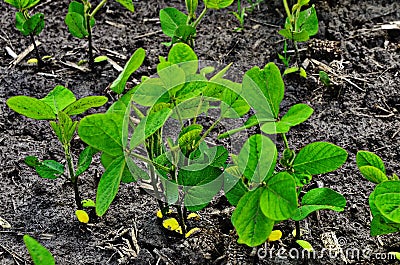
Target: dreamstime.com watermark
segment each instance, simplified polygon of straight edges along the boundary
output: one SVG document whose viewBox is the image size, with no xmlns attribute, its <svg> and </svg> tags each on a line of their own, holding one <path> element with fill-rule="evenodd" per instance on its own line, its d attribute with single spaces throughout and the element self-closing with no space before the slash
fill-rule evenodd
<svg viewBox="0 0 400 265">
<path fill-rule="evenodd" d="M 287 260 L 301 260 L 306 259 L 325 260 L 329 259 L 330 260 L 354 261 L 377 260 L 396 260 L 396 257 L 394 253 L 386 252 L 374 252 L 374 250 L 368 247 L 364 248 L 355 248 L 351 247 L 347 248 L 344 246 L 347 242 L 345 238 L 339 237 L 337 241 L 341 243 L 335 248 L 324 248 L 317 250 L 309 251 L 305 249 L 297 248 L 291 248 L 289 249 L 284 247 L 276 248 L 275 246 L 269 247 L 266 246 L 259 248 L 257 252 L 258 259 Z"/>
</svg>

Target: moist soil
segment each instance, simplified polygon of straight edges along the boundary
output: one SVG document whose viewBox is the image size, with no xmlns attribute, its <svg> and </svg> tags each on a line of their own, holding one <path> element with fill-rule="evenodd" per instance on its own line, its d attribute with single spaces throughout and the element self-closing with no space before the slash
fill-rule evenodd
<svg viewBox="0 0 400 265">
<path fill-rule="evenodd" d="M 347 163 L 336 172 L 315 177 L 306 190 L 316 187 L 329 187 L 343 194 L 348 201 L 344 212 L 320 211 L 300 223 L 304 231 L 303 238 L 313 245 L 317 257 L 294 258 L 296 251 L 301 251 L 293 242 L 292 232 L 295 224 L 290 220 L 277 226 L 283 233 L 282 239 L 254 249 L 238 244 L 237 236 L 229 220 L 233 209 L 223 196 L 217 196 L 208 207 L 199 212 L 201 218 L 194 224 L 202 230 L 185 241 L 165 231 L 156 216 L 157 206 L 156 200 L 134 183 L 121 185 L 118 195 L 105 216 L 93 219 L 89 225 L 80 224 L 74 214 L 75 207 L 72 185 L 64 178 L 53 180 L 42 179 L 23 163 L 25 156 L 34 155 L 42 159 L 52 159 L 63 161 L 62 149 L 46 122 L 33 121 L 11 111 L 5 104 L 6 99 L 19 94 L 41 98 L 57 85 L 67 86 L 78 98 L 90 95 L 106 95 L 114 103 L 116 95 L 106 89 L 119 74 L 109 63 L 97 65 L 95 72 L 85 72 L 65 66 L 62 62 L 76 62 L 86 58 L 87 42 L 71 37 L 64 22 L 69 1 L 43 1 L 34 9 L 46 15 L 46 27 L 39 37 L 41 55 L 52 55 L 53 60 L 40 70 L 25 62 L 35 54 L 30 54 L 18 64 L 13 65 L 13 58 L 5 51 L 8 46 L 18 55 L 29 46 L 30 42 L 14 28 L 14 8 L 0 1 L 0 163 L 0 217 L 8 221 L 12 227 L 0 229 L 0 264 L 30 264 L 30 258 L 22 239 L 24 233 L 33 236 L 52 252 L 58 264 L 345 264 L 396 264 L 395 260 L 385 257 L 389 251 L 400 251 L 399 233 L 372 238 L 369 232 L 371 217 L 368 205 L 368 197 L 374 187 L 359 174 L 355 164 L 355 155 L 359 149 L 373 151 L 383 158 L 389 174 L 400 171 L 400 87 L 400 29 L 384 30 L 381 26 L 400 19 L 400 2 L 396 0 L 371 1 L 345 0 L 341 1 L 314 1 L 320 22 L 319 34 L 307 43 L 300 45 L 300 57 L 309 76 L 305 79 L 295 74 L 284 77 L 286 92 L 282 105 L 283 113 L 295 103 L 307 103 L 315 109 L 311 118 L 303 124 L 292 129 L 288 136 L 289 143 L 297 150 L 313 141 L 329 141 L 344 148 L 350 154 Z M 282 53 L 283 41 L 277 32 L 284 23 L 282 1 L 266 1 L 247 15 L 244 30 L 236 33 L 237 22 L 228 11 L 235 11 L 235 5 L 226 10 L 209 12 L 199 27 L 195 50 L 201 60 L 212 61 L 222 65 L 233 64 L 228 76 L 237 81 L 253 66 L 263 67 L 268 62 L 275 62 L 283 71 L 284 67 L 276 53 Z M 169 40 L 160 31 L 159 10 L 170 5 L 184 10 L 183 1 L 134 1 L 136 13 L 129 13 L 114 1 L 109 1 L 97 16 L 97 23 L 94 29 L 94 44 L 97 55 L 107 55 L 122 67 L 136 48 L 142 47 L 148 52 L 144 64 L 133 76 L 129 85 L 134 85 L 141 77 L 154 75 L 159 55 L 166 56 L 169 49 L 161 43 Z M 81 197 L 95 199 L 96 184 L 103 171 L 97 157 L 88 172 L 80 177 Z M 326 87 L 318 79 L 319 63 L 331 66 L 333 86 Z M 341 246 L 342 252 L 321 252 L 331 245 Z M 83 145 L 76 137 L 72 143 L 75 150 L 82 150 Z M 347 250 L 358 250 L 361 255 L 349 255 Z M 105 111 L 107 106 L 90 112 Z"/>
</svg>

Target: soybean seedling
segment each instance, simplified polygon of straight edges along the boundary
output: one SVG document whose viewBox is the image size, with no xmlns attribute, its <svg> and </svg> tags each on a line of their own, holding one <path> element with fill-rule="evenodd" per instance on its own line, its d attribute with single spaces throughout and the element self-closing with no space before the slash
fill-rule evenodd
<svg viewBox="0 0 400 265">
<path fill-rule="evenodd" d="M 71 34 L 75 37 L 80 39 L 87 38 L 88 40 L 88 47 L 89 65 L 92 70 L 94 66 L 93 46 L 92 33 L 92 29 L 95 24 L 95 16 L 98 12 L 107 2 L 107 0 L 102 0 L 96 7 L 92 9 L 91 3 L 87 0 L 82 0 L 80 1 L 72 1 L 69 5 L 68 12 L 66 16 L 65 21 Z M 134 12 L 134 8 L 132 0 L 115 0 L 127 9 L 132 12 Z"/>
<path fill-rule="evenodd" d="M 302 8 L 308 4 L 311 0 L 300 0 L 290 8 L 289 7 L 287 0 L 283 0 L 284 7 L 287 15 L 285 22 L 284 29 L 280 30 L 278 33 L 287 39 L 292 41 L 295 52 L 296 65 L 292 67 L 286 69 L 285 74 L 296 72 L 300 71 L 300 76 L 306 77 L 305 70 L 297 65 L 300 64 L 300 55 L 297 43 L 300 42 L 305 42 L 309 40 L 311 36 L 318 34 L 318 20 L 315 9 L 314 5 L 309 8 L 302 11 Z"/>
<path fill-rule="evenodd" d="M 237 11 L 229 12 L 232 14 L 233 14 L 238 21 L 239 23 L 239 27 L 235 28 L 235 31 L 239 31 L 243 30 L 245 21 L 245 18 L 248 11 L 249 13 L 253 12 L 256 7 L 257 6 L 262 2 L 265 0 L 257 0 L 254 2 L 251 0 L 247 0 L 247 4 L 248 2 L 250 5 L 250 7 L 244 7 L 242 4 L 242 0 L 237 0 Z"/>
<path fill-rule="evenodd" d="M 196 36 L 196 29 L 199 24 L 209 9 L 213 9 L 217 10 L 228 7 L 232 4 L 234 0 L 218 1 L 220 0 L 203 0 L 204 6 L 203 10 L 198 17 L 196 13 L 198 6 L 198 0 L 185 0 L 186 7 L 187 11 L 187 15 L 175 8 L 169 7 L 162 9 L 159 14 L 162 30 L 164 34 L 171 38 L 170 42 L 163 44 L 170 46 L 175 43 L 182 42 L 187 44 L 193 48 L 194 46 L 194 40 Z"/>
<path fill-rule="evenodd" d="M 103 106 L 107 101 L 107 98 L 103 96 L 90 96 L 77 100 L 73 93 L 68 89 L 62 86 L 56 86 L 47 96 L 41 99 L 25 96 L 18 96 L 12 97 L 7 100 L 7 104 L 12 110 L 29 118 L 37 120 L 48 120 L 50 125 L 62 146 L 64 151 L 64 154 L 67 165 L 67 175 L 73 186 L 76 205 L 79 210 L 83 210 L 82 202 L 79 194 L 78 185 L 78 176 L 85 172 L 89 168 L 93 155 L 98 151 L 90 147 L 84 149 L 79 156 L 77 167 L 75 169 L 73 158 L 71 151 L 71 142 L 75 134 L 78 125 L 78 121 L 72 121 L 71 117 L 85 112 L 90 108 Z M 57 178 L 65 173 L 65 168 L 63 164 L 53 160 L 46 160 L 42 161 L 38 158 L 34 156 L 29 156 L 24 159 L 27 165 L 35 169 L 38 175 L 43 178 L 52 179 Z"/>
<path fill-rule="evenodd" d="M 364 178 L 373 183 L 377 184 L 374 190 L 369 197 L 369 204 L 371 213 L 373 217 L 371 223 L 370 232 L 372 236 L 376 236 L 398 232 L 400 231 L 400 213 L 398 210 L 400 207 L 400 183 L 399 178 L 395 173 L 391 176 L 387 175 L 385 166 L 381 158 L 375 154 L 367 151 L 359 151 L 356 156 L 356 164 Z"/>
<path fill-rule="evenodd" d="M 261 128 L 261 131 L 268 135 L 280 135 L 285 147 L 278 161 L 278 151 L 274 142 L 267 136 L 263 134 L 256 134 L 249 137 L 242 147 L 233 164 L 228 166 L 225 171 L 226 175 L 225 183 L 236 183 L 231 189 L 225 190 L 226 197 L 236 208 L 232 215 L 232 222 L 239 236 L 238 242 L 251 246 L 258 246 L 267 240 L 276 223 L 290 219 L 295 220 L 297 240 L 300 235 L 300 221 L 307 217 L 311 213 L 318 210 L 328 209 L 336 211 L 343 211 L 346 204 L 345 198 L 340 194 L 328 188 L 318 188 L 309 190 L 301 199 L 299 195 L 305 185 L 311 182 L 313 176 L 330 172 L 339 168 L 347 160 L 347 151 L 333 144 L 326 142 L 316 142 L 308 144 L 297 152 L 290 147 L 286 134 L 295 126 L 307 120 L 313 112 L 312 108 L 305 104 L 297 104 L 293 106 L 282 116 L 280 112 L 280 105 L 284 95 L 284 84 L 278 67 L 272 63 L 268 63 L 264 69 L 255 67 L 246 72 L 243 78 L 242 89 L 244 99 L 251 103 L 255 113 L 242 127 L 220 135 L 224 137 L 258 124 Z"/>
<path fill-rule="evenodd" d="M 19 0 L 3 0 L 19 10 L 15 14 L 16 28 L 25 36 L 30 36 L 31 41 L 35 51 L 39 69 L 43 64 L 42 60 L 37 46 L 35 40 L 35 35 L 39 35 L 45 27 L 44 14 L 42 13 L 37 13 L 31 16 L 29 13 L 29 9 L 33 7 L 38 4 L 41 0 L 27 0 L 23 1 Z"/>
</svg>

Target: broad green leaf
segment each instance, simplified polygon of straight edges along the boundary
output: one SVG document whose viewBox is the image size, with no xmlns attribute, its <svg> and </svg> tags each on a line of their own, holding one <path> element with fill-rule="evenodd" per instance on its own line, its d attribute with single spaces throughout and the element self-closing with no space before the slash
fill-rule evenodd
<svg viewBox="0 0 400 265">
<path fill-rule="evenodd" d="M 231 5 L 234 1 L 235 0 L 204 0 L 204 2 L 207 8 L 214 9 L 220 9 L 225 8 Z"/>
<path fill-rule="evenodd" d="M 370 232 L 371 236 L 376 236 L 388 234 L 398 232 L 400 231 L 400 224 L 398 223 L 387 223 L 383 217 L 379 214 L 374 216 L 371 222 L 370 227 L 371 225 Z"/>
<path fill-rule="evenodd" d="M 119 3 L 124 7 L 130 11 L 130 12 L 134 12 L 134 6 L 132 0 L 115 0 Z"/>
<path fill-rule="evenodd" d="M 256 190 L 247 192 L 240 200 L 237 206 L 232 215 L 231 220 L 239 236 L 238 243 L 242 243 L 247 245 L 253 247 L 260 245 L 265 242 L 272 231 L 274 225 L 274 221 L 270 219 L 265 216 L 260 208 L 260 204 L 261 196 L 263 189 L 258 187 Z"/>
<path fill-rule="evenodd" d="M 305 31 L 309 37 L 317 34 L 318 32 L 318 19 L 316 13 L 316 11 L 314 5 L 313 6 L 305 10 L 300 12 L 299 17 L 296 24 L 300 25 L 301 29 Z"/>
<path fill-rule="evenodd" d="M 25 158 L 25 163 L 29 166 L 34 168 L 40 177 L 50 179 L 55 179 L 57 178 L 64 173 L 64 165 L 61 164 L 53 160 L 49 160 L 39 161 L 39 159 L 33 156 L 29 156 Z"/>
<path fill-rule="evenodd" d="M 185 193 L 184 203 L 185 207 L 190 211 L 197 211 L 201 210 L 208 205 L 208 203 L 212 200 L 214 196 L 218 194 L 222 187 L 223 182 L 223 178 L 218 178 L 209 183 L 203 184 L 199 181 L 198 185 L 185 189 L 186 195 Z M 215 172 L 216 172 L 220 169 L 216 169 Z M 218 173 L 221 174 L 221 172 Z"/>
<path fill-rule="evenodd" d="M 69 116 L 81 114 L 91 108 L 103 106 L 108 100 L 107 97 L 101 96 L 89 96 L 80 99 L 69 105 L 65 108 L 64 112 Z"/>
<path fill-rule="evenodd" d="M 85 24 L 85 20 L 83 16 L 81 14 L 73 12 L 70 12 L 66 14 L 65 22 L 68 27 L 70 33 L 75 37 L 82 39 L 87 36 L 89 35 Z"/>
<path fill-rule="evenodd" d="M 339 193 L 328 188 L 316 188 L 309 191 L 303 196 L 302 201 L 302 205 L 297 209 L 295 213 L 292 217 L 293 220 L 298 221 L 305 219 L 310 213 L 320 210 L 331 210 L 339 212 L 343 211 L 346 204 L 346 199 Z"/>
<path fill-rule="evenodd" d="M 122 177 L 124 171 L 126 166 L 125 158 L 123 155 L 114 159 L 112 163 L 108 167 L 102 176 L 99 182 L 97 190 L 96 199 L 96 214 L 99 216 L 103 216 L 108 209 L 117 194 Z"/>
<path fill-rule="evenodd" d="M 203 128 L 204 127 L 198 124 L 191 124 L 191 125 L 184 127 L 179 134 L 178 141 L 179 146 L 182 152 L 185 156 L 189 156 L 189 155 L 193 150 L 194 147 L 200 139 Z"/>
<path fill-rule="evenodd" d="M 292 32 L 288 29 L 284 28 L 286 29 L 282 29 L 278 31 L 279 34 L 288 39 L 293 39 Z"/>
<path fill-rule="evenodd" d="M 242 87 L 243 93 L 241 94 L 247 102 L 252 102 L 252 107 L 257 113 L 257 117 L 260 119 L 266 120 L 274 118 L 277 119 L 279 114 L 279 107 L 284 95 L 284 84 L 278 67 L 273 63 L 268 63 L 262 71 L 258 67 L 254 67 L 247 72 L 243 78 L 243 83 Z"/>
<path fill-rule="evenodd" d="M 37 13 L 28 19 L 26 21 L 23 25 L 23 32 L 21 32 L 25 35 L 33 34 L 35 35 L 39 35 L 44 28 L 45 24 L 44 18 L 44 14 L 40 13 Z"/>
<path fill-rule="evenodd" d="M 122 129 L 123 123 L 121 115 L 113 113 L 109 113 L 107 114 L 95 114 L 88 116 L 84 117 L 80 122 L 78 129 L 78 133 L 80 137 L 85 143 L 110 155 L 111 156 L 118 156 L 122 155 L 125 147 L 122 142 Z"/>
<path fill-rule="evenodd" d="M 26 36 L 26 35 L 30 35 L 24 32 L 23 26 L 26 21 L 26 19 L 23 13 L 21 12 L 16 12 L 15 17 L 16 27 L 22 34 Z"/>
<path fill-rule="evenodd" d="M 187 76 L 192 75 L 196 73 L 198 69 L 198 58 L 196 54 L 190 46 L 186 44 L 182 43 L 176 43 L 171 49 L 168 55 L 168 62 L 175 64 L 179 64 L 179 67 L 182 68 Z"/>
<path fill-rule="evenodd" d="M 374 193 L 375 200 L 375 204 L 377 208 L 380 212 L 382 216 L 395 223 L 400 223 L 400 181 L 385 181 L 376 186 Z"/>
<path fill-rule="evenodd" d="M 89 146 L 88 146 L 80 153 L 78 161 L 77 169 L 75 173 L 76 177 L 77 177 L 86 171 L 89 167 L 92 161 L 93 156 L 99 151 Z"/>
<path fill-rule="evenodd" d="M 295 126 L 305 121 L 311 116 L 313 112 L 312 108 L 305 104 L 297 104 L 293 106 L 292 106 L 285 115 L 281 118 L 280 123 L 285 123 L 289 125 L 290 126 Z"/>
<path fill-rule="evenodd" d="M 241 175 L 238 166 L 232 166 L 224 170 L 224 188 L 225 196 L 228 200 L 231 205 L 236 206 L 241 198 L 249 191 L 245 185 L 241 177 Z"/>
<path fill-rule="evenodd" d="M 11 5 L 19 10 L 23 9 L 29 4 L 29 0 L 5 0 L 3 1 Z"/>
<path fill-rule="evenodd" d="M 188 186 L 199 186 L 204 185 L 213 181 L 222 175 L 222 171 L 218 168 L 210 166 L 203 167 L 200 169 L 196 170 L 196 169 L 197 168 L 188 166 L 180 169 L 178 175 L 178 183 L 179 185 Z"/>
<path fill-rule="evenodd" d="M 150 178 L 147 172 L 140 168 L 135 162 L 129 155 L 125 154 L 125 161 L 133 179 L 132 181 L 129 181 L 130 182 L 138 180 L 146 180 L 150 179 Z M 128 183 L 128 176 L 129 175 L 124 173 L 123 179 L 121 180 L 125 183 Z"/>
<path fill-rule="evenodd" d="M 360 168 L 359 166 L 360 173 L 368 180 L 374 183 L 378 184 L 384 181 L 388 181 L 388 177 L 379 169 L 373 166 L 361 166 Z"/>
<path fill-rule="evenodd" d="M 53 110 L 49 105 L 38 99 L 26 96 L 16 96 L 8 99 L 6 103 L 12 110 L 29 118 L 40 120 L 55 120 L 56 116 Z"/>
<path fill-rule="evenodd" d="M 28 235 L 23 235 L 23 240 L 26 246 L 34 264 L 35 265 L 55 265 L 55 260 L 51 253 L 43 246 L 37 241 L 35 239 Z"/>
<path fill-rule="evenodd" d="M 68 7 L 68 13 L 79 13 L 83 18 L 85 14 L 84 9 L 84 4 L 80 2 L 75 1 L 71 1 Z"/>
<path fill-rule="evenodd" d="M 238 164 L 240 171 L 249 181 L 256 183 L 260 183 L 272 175 L 275 168 L 277 156 L 277 150 L 275 145 L 270 138 L 259 134 L 250 136 L 243 146 L 239 154 L 238 159 Z"/>
<path fill-rule="evenodd" d="M 386 171 L 385 166 L 381 158 L 375 154 L 371 152 L 367 151 L 358 151 L 356 157 L 356 161 L 357 165 L 359 168 L 363 166 L 372 166 L 380 170 L 385 174 L 386 174 Z"/>
<path fill-rule="evenodd" d="M 261 195 L 260 202 L 260 207 L 264 215 L 271 219 L 275 221 L 279 221 L 289 219 L 297 209 L 297 196 L 295 182 L 293 178 L 289 173 L 285 172 L 281 172 L 269 179 L 267 183 L 266 187 L 262 188 L 263 191 Z"/>
<path fill-rule="evenodd" d="M 127 165 L 122 173 L 121 182 L 126 183 L 130 183 L 135 181 L 135 179 L 132 174 L 129 168 L 129 164 L 132 162 L 127 159 L 125 154 L 125 161 Z M 107 171 L 108 168 L 117 157 L 111 156 L 106 153 L 102 153 L 100 159 L 102 164 Z"/>
<path fill-rule="evenodd" d="M 158 102 L 170 102 L 169 94 L 160 78 L 150 78 L 140 84 L 139 86 L 132 96 L 132 100 L 137 103 L 143 106 L 154 106 Z"/>
<path fill-rule="evenodd" d="M 178 65 L 173 64 L 168 67 L 164 68 L 160 71 L 158 71 L 158 75 L 159 75 L 163 83 L 163 86 L 168 90 L 171 97 L 175 97 L 177 91 L 181 89 L 185 84 L 186 79 L 184 70 L 179 67 L 178 66 Z"/>
<path fill-rule="evenodd" d="M 76 101 L 76 97 L 74 96 L 73 92 L 66 88 L 60 85 L 57 85 L 54 89 L 47 94 L 46 97 L 42 98 L 41 101 L 47 104 L 52 108 L 54 113 L 56 114 L 64 109 L 69 105 L 75 102 Z"/>
<path fill-rule="evenodd" d="M 36 5 L 41 1 L 39 0 L 29 0 L 29 3 L 26 7 L 26 9 L 29 9 Z"/>
<path fill-rule="evenodd" d="M 210 166 L 222 168 L 225 168 L 226 166 L 226 162 L 229 156 L 228 150 L 223 146 L 215 146 L 211 148 L 207 148 L 205 151 L 205 153 L 209 159 L 210 163 Z"/>
<path fill-rule="evenodd" d="M 142 64 L 145 58 L 146 53 L 144 49 L 142 48 L 138 48 L 126 64 L 123 70 L 119 75 L 117 79 L 113 82 L 110 88 L 110 89 L 119 94 L 123 92 L 125 88 L 126 83 L 133 72 L 137 70 Z"/>
<path fill-rule="evenodd" d="M 305 42 L 309 40 L 310 38 L 310 36 L 306 30 L 302 30 L 298 32 L 293 32 L 292 38 L 290 38 L 294 41 L 299 42 Z"/>
<path fill-rule="evenodd" d="M 173 43 L 181 42 L 188 43 L 188 41 L 196 35 L 196 28 L 193 27 L 188 25 L 180 25 L 175 31 L 173 39 Z"/>
<path fill-rule="evenodd" d="M 375 216 L 379 214 L 380 216 L 380 211 L 378 209 L 375 204 L 375 190 L 370 194 L 369 199 L 369 205 L 372 216 Z"/>
<path fill-rule="evenodd" d="M 175 8 L 169 7 L 167 8 L 161 9 L 159 14 L 161 25 L 162 30 L 164 34 L 172 38 L 174 37 L 174 34 L 177 28 L 182 25 L 186 25 L 187 19 L 187 15 L 186 15 Z"/>
<path fill-rule="evenodd" d="M 140 121 L 139 125 L 135 129 L 132 136 L 130 144 L 130 148 L 131 150 L 143 143 L 145 139 L 146 139 L 152 135 L 158 130 L 163 127 L 164 124 L 172 113 L 172 109 L 163 109 L 156 112 L 151 113 Z"/>
<path fill-rule="evenodd" d="M 333 144 L 325 142 L 314 142 L 302 148 L 296 156 L 293 165 L 293 167 L 296 172 L 307 173 L 313 175 L 322 174 L 333 171 L 337 169 L 343 165 L 347 159 L 347 152 L 343 149 Z"/>
<path fill-rule="evenodd" d="M 184 85 L 180 90 L 176 92 L 176 100 L 178 103 L 195 98 L 195 97 L 199 97 L 203 96 L 201 95 L 205 88 L 207 87 L 208 81 L 206 78 L 200 75 L 196 74 L 197 75 L 186 76 L 185 84 Z M 203 97 L 203 99 L 208 99 L 205 97 Z"/>
<path fill-rule="evenodd" d="M 206 101 L 201 97 L 196 97 L 182 102 L 177 105 L 177 106 L 173 108 L 173 111 L 171 117 L 174 119 L 179 120 L 179 116 L 182 119 L 190 119 L 198 116 L 203 113 L 207 112 L 210 106 L 208 101 Z"/>
<path fill-rule="evenodd" d="M 237 118 L 241 117 L 247 113 L 250 109 L 250 107 L 244 99 L 237 93 L 228 88 L 229 89 L 225 89 L 222 95 L 221 110 L 221 116 L 225 118 Z"/>
</svg>

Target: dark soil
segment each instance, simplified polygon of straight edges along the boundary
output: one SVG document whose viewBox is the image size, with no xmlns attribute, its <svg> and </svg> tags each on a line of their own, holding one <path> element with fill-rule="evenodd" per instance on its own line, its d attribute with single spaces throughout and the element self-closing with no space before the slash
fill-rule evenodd
<svg viewBox="0 0 400 265">
<path fill-rule="evenodd" d="M 367 150 L 375 152 L 382 157 L 390 173 L 400 173 L 400 88 L 400 30 L 382 30 L 381 25 L 400 19 L 400 4 L 398 0 L 371 1 L 352 0 L 334 1 L 314 1 L 320 21 L 320 31 L 314 39 L 300 47 L 302 61 L 314 59 L 332 67 L 337 73 L 332 87 L 325 87 L 318 80 L 319 67 L 312 62 L 307 66 L 308 78 L 303 80 L 295 75 L 285 77 L 286 93 L 283 105 L 284 111 L 296 103 L 307 103 L 315 109 L 313 116 L 305 123 L 293 129 L 288 136 L 289 143 L 297 149 L 312 141 L 329 141 L 346 149 L 349 153 L 349 160 L 338 172 L 316 177 L 307 189 L 317 186 L 329 187 L 343 194 L 348 202 L 344 213 L 322 211 L 301 222 L 301 226 L 306 230 L 303 238 L 311 243 L 320 257 L 305 259 L 292 259 L 288 252 L 293 248 L 291 232 L 294 228 L 294 222 L 285 222 L 277 226 L 285 233 L 279 243 L 270 244 L 266 258 L 256 254 L 257 250 L 236 244 L 237 237 L 230 222 L 232 208 L 223 197 L 218 197 L 203 211 L 197 225 L 202 231 L 184 241 L 165 233 L 155 215 L 157 205 L 155 200 L 135 184 L 122 185 L 116 199 L 105 216 L 86 226 L 79 223 L 74 215 L 73 187 L 63 178 L 52 181 L 40 178 L 22 162 L 27 155 L 35 155 L 42 159 L 63 160 L 62 149 L 46 122 L 37 122 L 23 117 L 10 110 L 4 103 L 10 96 L 21 95 L 42 97 L 60 83 L 74 92 L 78 98 L 89 95 L 107 95 L 112 103 L 116 97 L 106 89 L 119 74 L 110 64 L 98 65 L 94 73 L 85 73 L 65 66 L 59 62 L 76 62 L 87 57 L 85 42 L 72 37 L 63 23 L 69 1 L 44 1 L 34 9 L 46 15 L 46 27 L 39 37 L 41 54 L 54 56 L 55 61 L 39 71 L 23 61 L 15 66 L 10 65 L 12 59 L 5 50 L 6 45 L 19 55 L 30 43 L 14 27 L 14 10 L 6 3 L 0 1 L 0 174 L 0 216 L 11 224 L 13 228 L 0 230 L 0 264 L 30 264 L 30 258 L 22 240 L 24 234 L 32 235 L 53 253 L 58 264 L 316 264 L 396 264 L 394 260 L 383 259 L 377 255 L 400 250 L 399 234 L 377 237 L 369 236 L 370 213 L 367 200 L 374 187 L 360 176 L 355 164 L 355 155 L 358 150 Z M 283 42 L 277 31 L 284 23 L 282 1 L 266 1 L 246 17 L 245 29 L 241 32 L 232 31 L 238 24 L 226 10 L 209 12 L 199 29 L 195 50 L 201 60 L 211 60 L 225 65 L 234 62 L 229 76 L 238 81 L 245 71 L 254 66 L 262 67 L 271 60 L 284 69 L 277 56 L 282 50 Z M 107 55 L 122 66 L 137 48 L 142 47 L 148 52 L 145 63 L 134 75 L 133 83 L 142 76 L 154 74 L 159 55 L 166 56 L 169 49 L 160 43 L 168 40 L 160 31 L 158 13 L 160 9 L 171 5 L 183 9 L 183 1 L 135 1 L 136 12 L 131 14 L 111 0 L 97 16 L 97 24 L 94 30 L 94 44 L 99 54 Z M 98 179 L 102 172 L 99 162 L 95 162 L 87 173 L 80 178 L 80 188 L 83 198 L 94 198 Z M 330 239 L 336 238 L 344 251 L 354 249 L 361 252 L 359 257 L 348 255 L 331 255 L 320 253 Z M 138 254 L 134 248 L 128 251 L 129 245 L 133 245 L 131 233 L 136 235 L 140 249 Z M 72 143 L 79 150 L 83 147 L 78 138 Z M 280 248 L 287 251 L 278 256 Z"/>
</svg>

